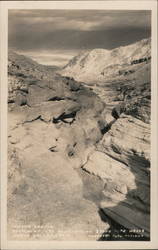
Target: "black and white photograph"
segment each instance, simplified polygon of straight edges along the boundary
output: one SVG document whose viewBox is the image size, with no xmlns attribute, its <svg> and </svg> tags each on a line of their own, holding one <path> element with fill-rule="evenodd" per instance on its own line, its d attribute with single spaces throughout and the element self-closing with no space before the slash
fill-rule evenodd
<svg viewBox="0 0 158 250">
<path fill-rule="evenodd" d="M 152 50 L 152 11 L 148 9 L 93 9 L 89 8 L 83 9 L 31 8 L 31 3 L 29 8 L 18 8 L 8 9 L 7 108 L 7 240 L 12 241 L 49 241 L 66 242 L 70 241 L 103 242 L 133 242 L 151 242 L 151 175 L 152 171 L 151 158 L 151 93 L 152 79 L 151 74 Z"/>
</svg>

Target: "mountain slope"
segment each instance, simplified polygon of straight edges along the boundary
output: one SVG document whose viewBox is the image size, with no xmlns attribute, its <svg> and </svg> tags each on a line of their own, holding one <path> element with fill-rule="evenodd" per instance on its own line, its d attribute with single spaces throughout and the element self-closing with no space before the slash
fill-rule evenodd
<svg viewBox="0 0 158 250">
<path fill-rule="evenodd" d="M 143 59 L 147 61 L 150 57 L 151 44 L 151 38 L 147 39 L 144 39 L 131 45 L 119 47 L 112 50 L 99 49 L 95 49 L 89 52 L 82 53 L 72 59 L 63 69 L 62 74 L 74 77 L 75 79 L 87 82 L 91 82 L 99 80 L 103 80 L 108 77 L 112 75 L 117 75 L 119 70 L 122 69 L 131 64 L 135 64 L 135 60 Z"/>
</svg>

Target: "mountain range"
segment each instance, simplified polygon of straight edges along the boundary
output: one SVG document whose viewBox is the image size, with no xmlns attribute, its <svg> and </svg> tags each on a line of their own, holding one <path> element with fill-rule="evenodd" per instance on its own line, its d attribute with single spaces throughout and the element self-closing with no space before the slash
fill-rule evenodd
<svg viewBox="0 0 158 250">
<path fill-rule="evenodd" d="M 151 49 L 151 38 L 147 38 L 149 39 L 144 39 L 128 46 L 124 46 L 110 50 L 100 49 L 99 48 L 89 51 L 81 53 L 70 60 L 68 64 L 63 68 L 62 73 L 64 75 L 71 76 L 75 79 L 81 81 L 87 82 L 102 81 L 110 77 L 119 75 L 119 70 L 125 70 L 129 65 L 133 65 L 133 69 L 135 65 L 134 61 L 139 59 L 146 60 L 150 59 Z"/>
</svg>

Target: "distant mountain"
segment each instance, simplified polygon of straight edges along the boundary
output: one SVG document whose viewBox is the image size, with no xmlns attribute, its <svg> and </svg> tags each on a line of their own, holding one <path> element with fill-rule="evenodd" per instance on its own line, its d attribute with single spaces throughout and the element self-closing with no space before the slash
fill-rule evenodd
<svg viewBox="0 0 158 250">
<path fill-rule="evenodd" d="M 62 70 L 62 74 L 73 77 L 77 80 L 88 82 L 99 80 L 102 80 L 110 76 L 119 74 L 119 70 L 121 70 L 132 64 L 133 65 L 142 61 L 150 59 L 151 49 L 151 38 L 147 38 L 149 39 L 144 39 L 133 44 L 126 46 L 119 47 L 112 50 L 99 49 L 95 49 L 87 52 L 81 53 L 75 57 L 71 60 L 69 62 Z"/>
<path fill-rule="evenodd" d="M 8 55 L 8 60 L 9 74 L 12 71 L 20 71 L 24 73 L 27 72 L 27 76 L 29 72 L 32 74 L 34 74 L 36 72 L 43 72 L 43 73 L 47 72 L 47 73 L 58 70 L 60 68 L 56 66 L 45 65 L 39 64 L 35 61 L 28 57 L 17 53 L 11 50 L 9 50 Z M 36 76 L 37 78 L 37 73 Z"/>
</svg>

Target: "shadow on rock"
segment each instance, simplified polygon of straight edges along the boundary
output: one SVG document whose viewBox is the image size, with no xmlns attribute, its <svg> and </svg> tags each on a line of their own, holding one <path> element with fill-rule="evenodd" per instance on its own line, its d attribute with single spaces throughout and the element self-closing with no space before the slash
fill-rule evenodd
<svg viewBox="0 0 158 250">
<path fill-rule="evenodd" d="M 130 168 L 131 172 L 135 175 L 135 179 L 136 189 L 128 190 L 123 200 L 117 203 L 117 193 L 115 196 L 114 192 L 116 192 L 117 187 L 112 187 L 115 189 L 111 191 L 111 196 L 110 194 L 106 201 L 105 199 L 101 204 L 100 208 L 98 212 L 102 220 L 109 223 L 110 228 L 102 234 L 98 241 L 150 241 L 150 180 L 149 167 L 150 163 L 143 156 L 137 158 L 132 156 L 128 156 L 129 166 L 135 162 L 134 168 Z M 105 195 L 108 194 L 109 190 L 105 191 Z M 140 166 L 139 171 L 135 170 Z M 106 188 L 108 189 L 108 183 Z M 119 196 L 118 201 L 121 196 Z"/>
</svg>

